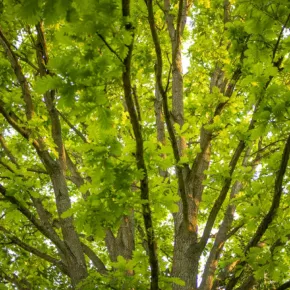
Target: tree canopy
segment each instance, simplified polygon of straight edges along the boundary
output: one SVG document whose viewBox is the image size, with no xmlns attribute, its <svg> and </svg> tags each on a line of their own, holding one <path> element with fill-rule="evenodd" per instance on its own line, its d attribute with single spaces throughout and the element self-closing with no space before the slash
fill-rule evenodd
<svg viewBox="0 0 290 290">
<path fill-rule="evenodd" d="M 290 180 L 288 162 L 290 151 L 290 2 L 284 0 L 43 0 L 0 0 L 0 283 L 0 289 L 148 289 L 152 290 L 271 289 L 283 290 L 290 287 Z"/>
</svg>

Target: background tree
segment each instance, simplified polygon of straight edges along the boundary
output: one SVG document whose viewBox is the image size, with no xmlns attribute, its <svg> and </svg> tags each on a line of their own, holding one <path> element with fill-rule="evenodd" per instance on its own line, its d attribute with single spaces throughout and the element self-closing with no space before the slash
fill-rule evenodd
<svg viewBox="0 0 290 290">
<path fill-rule="evenodd" d="M 287 289 L 290 285 L 289 270 L 289 179 L 287 168 L 290 151 L 289 107 L 290 101 L 289 77 L 290 73 L 289 51 L 290 5 L 286 0 L 199 0 L 129 1 L 60 0 L 54 1 L 24 0 L 2 0 L 0 10 L 0 83 L 0 169 L 0 242 L 0 265 L 1 289 L 172 289 L 176 290 L 245 289 Z"/>
</svg>

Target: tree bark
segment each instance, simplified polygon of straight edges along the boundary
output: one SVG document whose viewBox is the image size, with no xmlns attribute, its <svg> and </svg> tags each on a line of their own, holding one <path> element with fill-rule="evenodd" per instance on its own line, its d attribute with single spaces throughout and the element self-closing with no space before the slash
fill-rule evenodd
<svg viewBox="0 0 290 290">
<path fill-rule="evenodd" d="M 71 208 L 71 203 L 66 182 L 65 174 L 66 168 L 66 154 L 61 132 L 61 126 L 59 118 L 59 115 L 55 106 L 55 91 L 52 90 L 45 93 L 44 96 L 45 104 L 51 120 L 51 133 L 58 152 L 58 159 L 49 163 L 44 162 L 46 169 L 50 176 L 54 191 L 57 210 L 63 237 L 66 246 L 68 250 L 69 255 L 65 255 L 66 262 L 71 279 L 74 287 L 87 276 L 87 270 L 84 255 L 79 237 L 73 225 L 73 217 L 62 218 L 62 215 Z M 36 25 L 37 35 L 37 58 L 41 76 L 46 76 L 49 72 L 46 67 L 48 60 L 48 55 L 42 21 Z"/>
</svg>

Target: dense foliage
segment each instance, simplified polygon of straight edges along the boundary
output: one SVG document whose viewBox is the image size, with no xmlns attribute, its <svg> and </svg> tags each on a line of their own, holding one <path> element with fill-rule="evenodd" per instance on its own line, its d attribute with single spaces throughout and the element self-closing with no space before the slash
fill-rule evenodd
<svg viewBox="0 0 290 290">
<path fill-rule="evenodd" d="M 0 5 L 0 143 L 0 289 L 172 289 L 177 290 L 244 289 L 287 289 L 290 285 L 290 200 L 289 195 L 290 177 L 287 168 L 290 151 L 290 32 L 290 2 L 285 0 L 80 0 L 1 0 Z"/>
</svg>

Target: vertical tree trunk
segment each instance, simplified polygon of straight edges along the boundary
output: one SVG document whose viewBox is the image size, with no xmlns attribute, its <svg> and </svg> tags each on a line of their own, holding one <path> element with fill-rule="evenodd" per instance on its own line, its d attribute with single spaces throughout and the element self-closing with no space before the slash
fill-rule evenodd
<svg viewBox="0 0 290 290">
<path fill-rule="evenodd" d="M 183 217 L 177 216 L 175 218 L 175 227 L 174 250 L 173 256 L 172 275 L 173 277 L 177 277 L 183 280 L 186 286 L 181 286 L 173 283 L 173 290 L 193 290 L 197 289 L 198 262 L 198 250 L 196 242 L 196 237 L 195 233 L 188 231 L 183 221 L 181 224 L 178 221 Z"/>
</svg>

